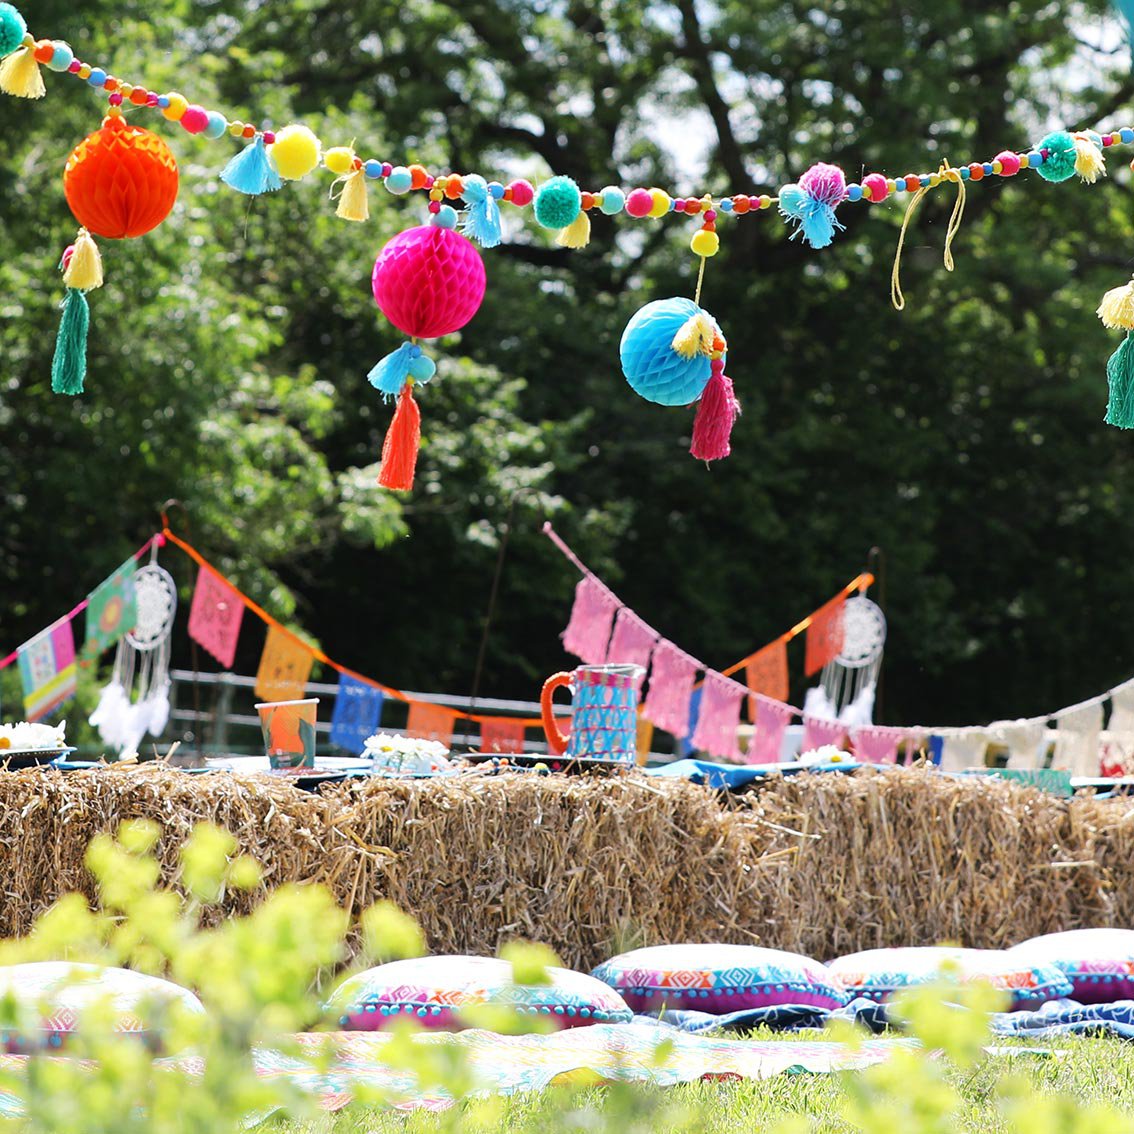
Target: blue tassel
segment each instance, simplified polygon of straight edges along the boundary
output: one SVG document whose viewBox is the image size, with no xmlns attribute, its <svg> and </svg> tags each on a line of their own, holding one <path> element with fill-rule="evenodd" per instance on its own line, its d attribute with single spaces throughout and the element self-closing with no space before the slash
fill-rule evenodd
<svg viewBox="0 0 1134 1134">
<path fill-rule="evenodd" d="M 230 160 L 220 175 L 220 179 L 231 188 L 246 195 L 255 196 L 281 189 L 282 180 L 265 146 L 262 134 L 258 134 L 253 142 Z"/>
<path fill-rule="evenodd" d="M 397 350 L 386 356 L 369 372 L 368 379 L 371 385 L 377 389 L 387 398 L 397 396 L 411 374 L 411 368 L 415 360 L 421 357 L 421 347 L 406 341 Z"/>
<path fill-rule="evenodd" d="M 813 197 L 798 185 L 790 184 L 781 188 L 779 195 L 779 210 L 785 218 L 797 222 L 792 238 L 802 236 L 805 242 L 815 249 L 825 248 L 832 243 L 835 232 L 843 230 L 844 226 L 838 221 L 834 207 L 826 202 Z"/>
<path fill-rule="evenodd" d="M 466 214 L 461 230 L 464 235 L 476 241 L 484 248 L 493 248 L 501 243 L 501 220 L 499 208 L 484 178 L 477 175 L 470 175 L 463 178 L 463 191 L 462 195 L 466 205 Z"/>
</svg>

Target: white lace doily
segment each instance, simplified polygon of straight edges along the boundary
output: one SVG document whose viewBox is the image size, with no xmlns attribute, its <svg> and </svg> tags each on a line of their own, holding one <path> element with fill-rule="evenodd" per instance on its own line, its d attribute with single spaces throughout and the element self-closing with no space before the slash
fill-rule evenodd
<svg viewBox="0 0 1134 1134">
<path fill-rule="evenodd" d="M 138 651 L 152 651 L 170 636 L 176 612 L 177 600 L 176 585 L 168 572 L 154 563 L 138 568 L 134 579 L 137 608 L 137 622 L 134 630 L 127 635 L 127 641 Z"/>
</svg>

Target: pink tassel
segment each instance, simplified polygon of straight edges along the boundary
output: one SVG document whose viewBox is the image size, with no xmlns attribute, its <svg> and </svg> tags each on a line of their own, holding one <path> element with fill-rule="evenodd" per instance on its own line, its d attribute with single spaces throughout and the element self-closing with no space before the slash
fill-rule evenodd
<svg viewBox="0 0 1134 1134">
<path fill-rule="evenodd" d="M 741 411 L 740 403 L 735 396 L 732 381 L 724 373 L 724 359 L 717 359 L 712 362 L 712 375 L 703 393 L 694 423 L 691 455 L 698 460 L 710 461 L 722 459 L 730 455 L 730 436 L 734 424 Z"/>
</svg>

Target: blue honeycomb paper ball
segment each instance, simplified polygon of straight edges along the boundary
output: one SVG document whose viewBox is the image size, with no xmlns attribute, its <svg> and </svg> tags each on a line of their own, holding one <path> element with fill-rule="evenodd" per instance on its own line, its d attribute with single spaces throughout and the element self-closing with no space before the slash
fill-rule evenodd
<svg viewBox="0 0 1134 1134">
<path fill-rule="evenodd" d="M 667 406 L 687 406 L 699 399 L 711 377 L 711 361 L 701 354 L 687 360 L 673 350 L 672 341 L 685 322 L 703 310 L 688 298 L 671 298 L 651 302 L 636 312 L 627 325 L 621 340 L 620 355 L 623 372 L 633 390 L 648 401 Z"/>
</svg>

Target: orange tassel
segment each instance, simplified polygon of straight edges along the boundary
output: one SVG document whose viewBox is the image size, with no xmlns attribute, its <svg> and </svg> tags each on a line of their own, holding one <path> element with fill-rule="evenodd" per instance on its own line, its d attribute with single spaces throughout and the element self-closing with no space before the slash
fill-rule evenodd
<svg viewBox="0 0 1134 1134">
<path fill-rule="evenodd" d="M 400 393 L 396 411 L 384 441 L 381 466 L 378 481 L 379 485 L 390 490 L 407 491 L 413 488 L 416 462 L 420 443 L 420 410 L 413 397 L 412 382 L 407 382 Z"/>
</svg>

